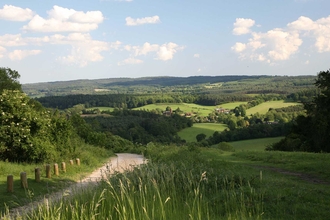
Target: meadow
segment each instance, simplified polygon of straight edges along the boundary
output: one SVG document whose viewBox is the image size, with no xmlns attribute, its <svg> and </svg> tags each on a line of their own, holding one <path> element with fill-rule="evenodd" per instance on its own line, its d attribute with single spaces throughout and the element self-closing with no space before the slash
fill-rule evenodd
<svg viewBox="0 0 330 220">
<path fill-rule="evenodd" d="M 300 105 L 300 103 L 290 102 L 286 102 L 282 100 L 278 101 L 271 101 L 265 102 L 253 107 L 246 110 L 246 115 L 252 115 L 257 113 L 262 114 L 266 114 L 270 108 L 281 108 L 296 105 Z"/>
<path fill-rule="evenodd" d="M 201 116 L 207 116 L 211 113 L 215 111 L 215 109 L 221 107 L 227 109 L 233 109 L 241 104 L 245 104 L 248 102 L 231 102 L 233 103 L 228 103 L 217 106 L 204 106 L 196 104 L 190 103 L 164 103 L 150 104 L 142 107 L 136 108 L 134 109 L 141 110 L 150 110 L 161 109 L 163 112 L 169 106 L 172 110 L 176 110 L 178 108 L 185 113 L 190 113 L 195 114 Z"/>
<path fill-rule="evenodd" d="M 72 198 L 68 198 L 56 203 L 49 202 L 40 206 L 27 216 L 23 216 L 28 219 L 171 219 L 291 219 L 328 219 L 330 212 L 328 208 L 330 201 L 330 183 L 320 175 L 312 171 L 320 169 L 316 162 L 322 160 L 327 168 L 330 164 L 330 155 L 323 154 L 246 151 L 226 154 L 215 148 L 193 148 L 169 146 L 157 146 L 149 143 L 145 153 L 149 159 L 149 163 L 125 173 L 109 176 L 96 188 L 78 193 Z M 302 178 L 301 175 L 290 175 L 296 171 L 292 164 L 306 164 L 306 160 L 310 167 L 310 171 L 305 171 L 305 175 L 312 175 L 326 181 L 321 183 L 312 182 Z M 275 169 L 279 165 L 288 172 L 279 172 Z M 330 175 L 328 169 L 323 169 L 324 174 Z"/>
<path fill-rule="evenodd" d="M 265 151 L 265 148 L 266 146 L 280 141 L 283 137 L 274 137 L 270 138 L 264 138 L 256 139 L 246 140 L 230 142 L 228 143 L 233 146 L 236 151 Z"/>
<path fill-rule="evenodd" d="M 227 125 L 225 124 L 213 123 L 194 123 L 192 127 L 186 128 L 178 132 L 179 137 L 182 139 L 187 141 L 188 142 L 196 142 L 196 137 L 197 135 L 202 133 L 206 135 L 207 137 L 212 136 L 215 131 L 219 131 L 220 132 L 226 129 L 227 127 Z"/>
</svg>

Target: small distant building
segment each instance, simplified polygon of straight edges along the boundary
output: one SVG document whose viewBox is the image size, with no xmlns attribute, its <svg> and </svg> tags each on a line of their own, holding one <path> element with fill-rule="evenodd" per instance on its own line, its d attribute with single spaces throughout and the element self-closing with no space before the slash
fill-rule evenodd
<svg viewBox="0 0 330 220">
<path fill-rule="evenodd" d="M 231 111 L 229 109 L 225 109 L 220 107 L 221 108 L 216 108 L 215 112 L 216 111 L 218 113 L 223 113 L 227 114 Z"/>
</svg>

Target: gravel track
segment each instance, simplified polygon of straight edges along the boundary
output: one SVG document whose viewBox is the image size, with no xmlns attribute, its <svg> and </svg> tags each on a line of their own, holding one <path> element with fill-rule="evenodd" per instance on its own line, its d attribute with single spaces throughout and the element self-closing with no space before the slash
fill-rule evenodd
<svg viewBox="0 0 330 220">
<path fill-rule="evenodd" d="M 44 204 L 48 204 L 50 202 L 48 201 L 55 202 L 59 201 L 65 197 L 68 198 L 76 193 L 78 193 L 84 190 L 88 187 L 88 190 L 92 187 L 97 185 L 102 179 L 112 174 L 119 172 L 119 173 L 131 170 L 135 166 L 146 163 L 145 158 L 141 155 L 125 153 L 118 153 L 116 157 L 111 157 L 107 163 L 102 166 L 80 181 L 71 185 L 71 186 L 59 192 L 53 193 L 42 199 L 17 208 L 11 209 L 9 214 L 1 217 L 1 219 L 16 219 L 20 216 L 33 210 L 39 206 Z"/>
</svg>

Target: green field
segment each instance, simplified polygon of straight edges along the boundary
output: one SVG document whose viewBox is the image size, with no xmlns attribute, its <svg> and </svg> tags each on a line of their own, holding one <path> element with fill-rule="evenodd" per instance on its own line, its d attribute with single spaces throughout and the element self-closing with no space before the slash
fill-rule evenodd
<svg viewBox="0 0 330 220">
<path fill-rule="evenodd" d="M 227 128 L 227 125 L 223 124 L 215 123 L 196 123 L 191 127 L 187 128 L 180 131 L 178 134 L 180 137 L 188 142 L 196 142 L 196 136 L 201 133 L 203 133 L 208 137 L 212 135 L 216 131 L 222 131 Z"/>
<path fill-rule="evenodd" d="M 264 151 L 266 146 L 273 143 L 279 142 L 283 137 L 274 137 L 272 138 L 263 138 L 257 139 L 245 140 L 239 141 L 229 142 L 235 149 L 237 151 L 256 150 L 254 151 Z"/>
<path fill-rule="evenodd" d="M 112 111 L 115 109 L 111 107 L 93 107 L 91 108 L 86 109 L 88 110 L 99 109 L 101 111 Z"/>
<path fill-rule="evenodd" d="M 269 108 L 281 108 L 296 105 L 300 105 L 300 103 L 289 102 L 285 102 L 282 100 L 280 101 L 272 101 L 261 103 L 261 104 L 246 110 L 246 115 L 249 115 L 254 114 L 258 112 L 260 114 L 264 114 L 268 112 Z"/>
<path fill-rule="evenodd" d="M 164 111 L 165 111 L 166 107 L 170 106 L 172 110 L 174 110 L 178 108 L 185 113 L 191 113 L 196 114 L 200 116 L 207 116 L 211 113 L 215 111 L 215 109 L 220 107 L 225 108 L 232 109 L 241 104 L 245 104 L 248 102 L 231 102 L 233 103 L 222 104 L 224 105 L 212 106 L 205 106 L 199 105 L 192 103 L 164 103 L 150 104 L 142 107 L 136 108 L 133 109 L 137 110 L 149 110 L 160 109 Z"/>
</svg>

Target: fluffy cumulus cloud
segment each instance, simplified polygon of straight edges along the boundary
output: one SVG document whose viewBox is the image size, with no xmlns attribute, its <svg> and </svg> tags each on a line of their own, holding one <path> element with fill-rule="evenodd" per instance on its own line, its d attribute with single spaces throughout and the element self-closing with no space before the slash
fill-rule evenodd
<svg viewBox="0 0 330 220">
<path fill-rule="evenodd" d="M 96 62 L 104 60 L 101 52 L 110 50 L 111 48 L 116 49 L 122 43 L 118 42 L 110 43 L 101 41 L 93 40 L 89 34 L 77 33 L 73 33 L 66 36 L 58 34 L 51 36 L 49 40 L 50 44 L 61 45 L 70 45 L 71 47 L 70 55 L 58 57 L 58 61 L 67 64 L 71 64 L 78 65 L 82 67 L 86 66 L 90 62 Z"/>
<path fill-rule="evenodd" d="M 29 31 L 42 32 L 88 32 L 97 29 L 99 24 L 103 22 L 104 18 L 102 12 L 98 11 L 89 11 L 85 12 L 79 11 L 72 9 L 65 8 L 55 5 L 51 10 L 47 12 L 48 14 L 48 18 L 42 18 L 41 16 L 37 15 L 34 16 L 27 25 L 23 26 L 23 30 Z"/>
<path fill-rule="evenodd" d="M 10 52 L 8 56 L 11 60 L 21 60 L 28 56 L 36 55 L 41 53 L 41 50 L 15 50 L 11 52 Z"/>
<path fill-rule="evenodd" d="M 277 61 L 282 61 L 290 59 L 295 54 L 299 52 L 299 48 L 303 43 L 303 38 L 311 38 L 316 40 L 314 46 L 319 53 L 330 52 L 330 17 L 322 18 L 314 21 L 307 17 L 302 16 L 295 21 L 291 22 L 284 28 L 276 28 L 263 33 L 252 32 L 248 42 L 242 43 L 243 42 L 238 42 L 230 48 L 237 53 L 241 59 L 248 59 L 268 62 L 272 64 Z M 246 32 L 237 30 L 238 25 L 234 26 L 233 34 L 237 34 Z"/>
<path fill-rule="evenodd" d="M 168 60 L 172 60 L 175 53 L 179 50 L 183 49 L 183 47 L 181 47 L 178 45 L 174 43 L 170 42 L 171 43 L 164 44 L 160 46 L 158 51 L 157 54 L 157 59 L 165 61 Z"/>
<path fill-rule="evenodd" d="M 288 28 L 294 30 L 296 30 L 308 37 L 311 37 L 315 39 L 315 46 L 320 53 L 326 52 L 330 52 L 330 16 L 313 21 L 313 20 L 307 17 L 302 16 L 297 19 L 297 20 L 293 22 L 288 24 Z"/>
<path fill-rule="evenodd" d="M 165 61 L 173 59 L 175 53 L 176 53 L 180 50 L 184 49 L 184 47 L 171 42 L 160 45 L 156 44 L 150 44 L 148 41 L 141 46 L 132 46 L 128 45 L 124 46 L 124 50 L 131 51 L 133 56 L 135 57 L 137 56 L 146 55 L 150 53 L 154 53 L 156 55 L 153 59 Z"/>
<path fill-rule="evenodd" d="M 2 9 L 0 9 L 0 19 L 8 20 L 13 21 L 25 21 L 29 20 L 33 17 L 34 13 L 31 9 L 25 8 L 25 9 L 11 5 L 4 5 Z"/>
<path fill-rule="evenodd" d="M 236 35 L 242 35 L 247 34 L 251 32 L 250 28 L 254 26 L 255 22 L 254 20 L 250 19 L 241 18 L 237 18 L 235 23 L 234 24 L 233 34 Z"/>
<path fill-rule="evenodd" d="M 134 26 L 146 24 L 153 24 L 160 23 L 160 19 L 159 16 L 155 16 L 151 17 L 147 17 L 134 19 L 135 18 L 127 17 L 126 20 L 126 25 L 129 26 Z"/>
</svg>

